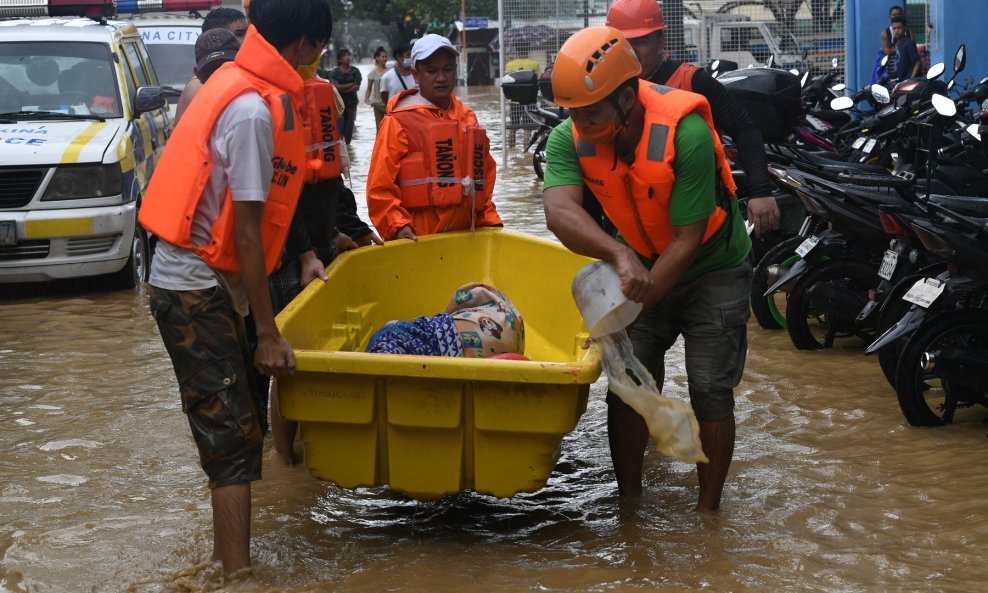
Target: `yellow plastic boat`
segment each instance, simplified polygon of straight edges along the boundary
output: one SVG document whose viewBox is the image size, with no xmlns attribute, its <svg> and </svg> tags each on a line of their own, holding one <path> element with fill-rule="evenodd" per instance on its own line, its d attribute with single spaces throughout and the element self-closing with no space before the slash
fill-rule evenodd
<svg viewBox="0 0 988 593">
<path fill-rule="evenodd" d="M 309 473 L 347 488 L 384 485 L 419 499 L 432 499 L 466 490 L 506 497 L 543 488 L 557 460 L 562 437 L 573 429 L 586 408 L 590 385 L 601 374 L 598 349 L 581 349 L 587 331 L 569 292 L 575 272 L 590 261 L 548 241 L 496 228 L 478 231 L 441 234 L 356 250 L 340 256 L 327 270 L 329 281 L 315 281 L 276 318 L 279 328 L 295 349 L 297 364 L 295 375 L 278 380 L 282 414 L 299 423 Z M 525 320 L 527 361 L 488 360 L 363 353 L 371 335 L 389 320 L 408 320 L 441 312 L 456 288 L 472 280 L 492 284 L 509 296 Z"/>
</svg>

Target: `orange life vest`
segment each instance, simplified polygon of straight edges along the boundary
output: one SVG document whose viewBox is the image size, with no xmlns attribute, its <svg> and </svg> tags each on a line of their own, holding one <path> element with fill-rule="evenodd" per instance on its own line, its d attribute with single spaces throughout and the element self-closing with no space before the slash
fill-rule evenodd
<svg viewBox="0 0 988 593">
<path fill-rule="evenodd" d="M 308 138 L 306 148 L 307 167 L 305 177 L 305 183 L 310 184 L 341 177 L 340 135 L 337 120 L 337 112 L 332 84 L 314 75 L 304 82 L 305 109 Z"/>
<path fill-rule="evenodd" d="M 643 134 L 635 151 L 635 160 L 630 166 L 621 159 L 615 159 L 613 144 L 594 145 L 580 138 L 576 125 L 572 127 L 577 152 L 585 183 L 594 193 L 607 215 L 630 246 L 643 256 L 653 258 L 661 254 L 670 243 L 672 234 L 669 210 L 669 203 L 674 182 L 675 135 L 679 120 L 694 111 L 702 116 L 710 129 L 713 138 L 719 191 L 734 197 L 735 187 L 730 167 L 725 157 L 723 147 L 714 129 L 709 105 L 703 96 L 678 90 L 639 79 L 639 100 L 645 108 Z M 718 198 L 718 204 L 708 220 L 703 242 L 707 242 L 720 228 L 728 217 L 725 207 Z"/>
<path fill-rule="evenodd" d="M 238 273 L 240 268 L 234 233 L 234 210 L 231 194 L 228 188 L 219 214 L 211 229 L 211 241 L 205 245 L 193 245 L 191 239 L 193 217 L 214 165 L 208 146 L 210 136 L 221 113 L 237 97 L 251 91 L 259 93 L 270 110 L 273 123 L 273 175 L 261 222 L 261 236 L 264 248 L 266 269 L 269 274 L 277 267 L 302 185 L 305 171 L 305 130 L 296 107 L 303 102 L 303 85 L 300 77 L 251 25 L 233 64 L 226 64 L 216 71 L 198 93 L 175 129 L 156 167 L 140 209 L 139 220 L 143 227 L 163 240 L 196 253 L 216 270 Z"/>
<path fill-rule="evenodd" d="M 693 92 L 692 83 L 693 75 L 699 69 L 694 65 L 685 62 L 680 64 L 664 84 L 666 86 L 686 91 Z"/>
<path fill-rule="evenodd" d="M 489 171 L 486 156 L 489 152 L 489 141 L 485 129 L 478 126 L 463 127 L 460 121 L 437 118 L 426 110 L 415 109 L 389 113 L 400 123 L 408 138 L 408 153 L 399 163 L 397 182 L 401 195 L 402 206 L 407 209 L 454 207 L 471 199 L 475 200 L 474 210 L 481 210 L 484 203 L 490 201 L 494 185 L 486 181 L 493 178 L 493 171 Z"/>
</svg>

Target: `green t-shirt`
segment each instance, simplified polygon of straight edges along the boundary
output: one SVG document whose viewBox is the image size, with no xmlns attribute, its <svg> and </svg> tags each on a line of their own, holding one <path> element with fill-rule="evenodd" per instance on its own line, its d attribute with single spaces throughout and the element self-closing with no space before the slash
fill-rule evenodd
<svg viewBox="0 0 988 593">
<path fill-rule="evenodd" d="M 717 202 L 717 177 L 712 137 L 708 126 L 700 115 L 691 112 L 678 123 L 674 140 L 676 157 L 673 166 L 675 177 L 670 199 L 670 224 L 677 226 L 685 226 L 707 218 L 713 213 Z M 680 285 L 712 270 L 730 268 L 739 264 L 746 258 L 751 246 L 736 200 L 731 200 L 728 220 L 714 236 L 702 246 L 698 257 L 680 280 Z M 571 121 L 568 117 L 552 131 L 547 143 L 544 176 L 544 188 L 572 185 L 584 186 L 583 176 L 576 150 Z M 634 149 L 629 154 L 623 155 L 621 159 L 630 164 L 634 159 Z M 655 261 L 643 259 L 649 268 Z"/>
</svg>

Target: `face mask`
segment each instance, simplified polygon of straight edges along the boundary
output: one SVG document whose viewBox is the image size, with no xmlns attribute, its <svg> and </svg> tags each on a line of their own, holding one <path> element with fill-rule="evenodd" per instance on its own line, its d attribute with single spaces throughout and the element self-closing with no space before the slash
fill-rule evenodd
<svg viewBox="0 0 988 593">
<path fill-rule="evenodd" d="M 402 62 L 403 67 L 407 68 L 411 68 L 412 66 L 412 62 L 410 58 L 404 58 Z"/>
<path fill-rule="evenodd" d="M 317 55 L 315 59 L 311 63 L 297 66 L 296 70 L 303 80 L 307 80 L 315 75 L 319 65 L 321 56 Z"/>
<path fill-rule="evenodd" d="M 623 127 L 610 119 L 608 121 L 578 129 L 579 135 L 591 143 L 597 145 L 603 145 L 611 143 Z"/>
</svg>

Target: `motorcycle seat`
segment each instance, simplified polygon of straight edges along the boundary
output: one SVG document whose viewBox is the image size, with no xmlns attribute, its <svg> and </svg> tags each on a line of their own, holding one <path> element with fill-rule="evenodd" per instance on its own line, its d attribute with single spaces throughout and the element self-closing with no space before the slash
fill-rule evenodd
<svg viewBox="0 0 988 593">
<path fill-rule="evenodd" d="M 988 198 L 965 196 L 939 195 L 931 195 L 929 199 L 931 203 L 953 210 L 959 214 L 979 218 L 988 218 Z"/>
</svg>

